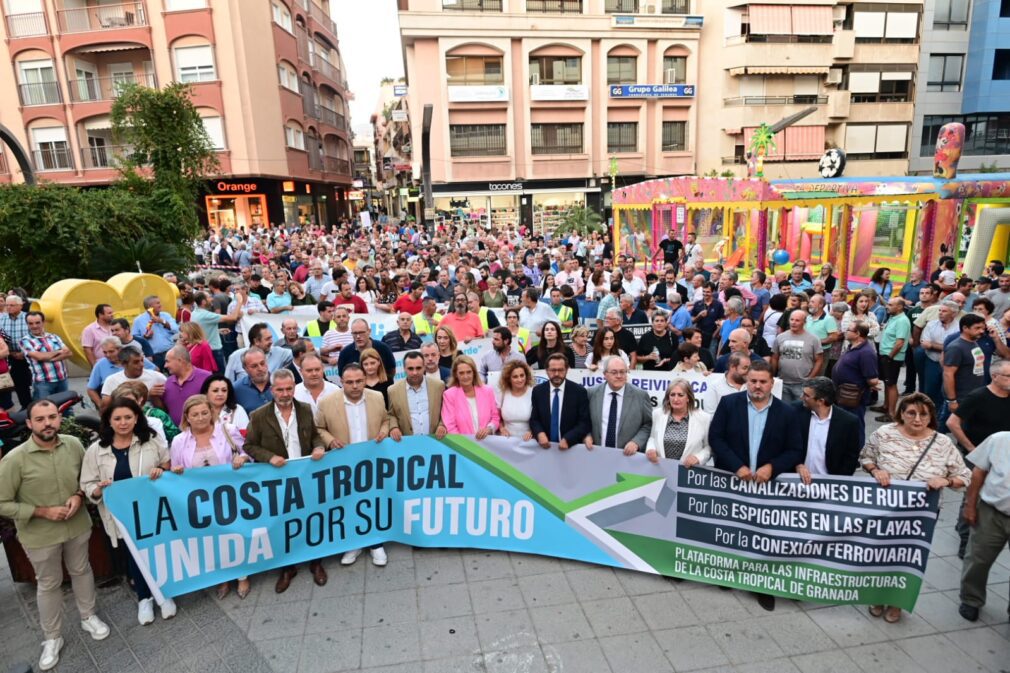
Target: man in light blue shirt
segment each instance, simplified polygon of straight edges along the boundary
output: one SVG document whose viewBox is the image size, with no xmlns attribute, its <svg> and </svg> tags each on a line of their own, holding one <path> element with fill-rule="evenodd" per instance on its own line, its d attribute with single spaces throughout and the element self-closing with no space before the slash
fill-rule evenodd
<svg viewBox="0 0 1010 673">
<path fill-rule="evenodd" d="M 693 326 L 691 314 L 688 308 L 683 305 L 682 298 L 679 293 L 675 292 L 669 294 L 669 305 L 672 312 L 670 320 L 670 328 L 673 334 L 680 337 L 684 329 Z"/>
<path fill-rule="evenodd" d="M 145 298 L 143 303 L 145 311 L 135 318 L 132 328 L 132 335 L 148 340 L 153 352 L 153 361 L 159 369 L 163 369 L 166 352 L 173 346 L 178 335 L 178 325 L 172 316 L 168 313 L 163 311 L 160 298 L 156 295 L 152 295 Z"/>
<path fill-rule="evenodd" d="M 287 348 L 273 348 L 273 335 L 269 326 L 265 323 L 258 323 L 249 328 L 249 341 L 253 347 L 260 349 L 265 355 L 269 375 L 293 362 L 293 355 L 291 350 Z M 229 356 L 224 374 L 236 384 L 246 373 L 242 359 L 242 355 L 250 348 L 243 348 L 237 350 Z"/>
<path fill-rule="evenodd" d="M 305 282 L 304 287 L 306 292 L 317 302 L 324 298 L 322 294 L 322 289 L 324 284 L 332 280 L 332 278 L 329 274 L 325 274 L 321 261 L 314 261 L 311 265 L 309 278 Z"/>
</svg>

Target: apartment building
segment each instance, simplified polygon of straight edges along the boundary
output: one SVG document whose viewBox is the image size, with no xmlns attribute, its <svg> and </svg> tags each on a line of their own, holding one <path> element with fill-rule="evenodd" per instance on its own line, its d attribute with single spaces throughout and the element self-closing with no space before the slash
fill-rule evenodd
<svg viewBox="0 0 1010 673">
<path fill-rule="evenodd" d="M 841 146 L 849 153 L 848 175 L 900 175 L 906 173 L 919 55 L 922 2 L 841 3 L 830 0 L 779 1 L 701 0 L 398 0 L 413 137 L 419 138 L 422 105 L 433 104 L 432 177 L 437 209 L 455 220 L 550 222 L 557 211 L 577 203 L 605 208 L 612 173 L 621 185 L 651 176 L 720 172 L 745 173 L 745 157 L 755 128 L 813 107 L 812 113 L 779 134 L 764 167 L 767 177 L 812 177 L 826 146 Z M 419 143 L 415 143 L 413 159 L 419 165 Z"/>
<path fill-rule="evenodd" d="M 126 82 L 155 87 L 172 82 L 188 83 L 207 132 L 217 150 L 222 174 L 208 183 L 208 194 L 201 204 L 206 225 L 235 228 L 282 222 L 327 222 L 347 212 L 347 191 L 351 184 L 352 160 L 346 103 L 347 87 L 335 24 L 330 18 L 327 0 L 195 0 L 2 0 L 3 17 L 0 50 L 0 122 L 12 129 L 31 155 L 38 179 L 84 186 L 105 184 L 117 178 L 117 158 L 129 152 L 112 137 L 109 114 L 120 87 Z M 20 181 L 19 169 L 6 160 L 0 166 L 2 181 Z"/>
<path fill-rule="evenodd" d="M 910 145 L 909 171 L 918 174 L 929 174 L 932 170 L 934 149 L 940 127 L 949 122 L 962 122 L 966 128 L 966 137 L 959 168 L 968 171 L 994 166 L 1010 171 L 1010 0 L 927 0 L 925 7 L 919 68 L 927 81 L 917 92 L 915 117 Z"/>
<path fill-rule="evenodd" d="M 388 214 L 400 217 L 406 212 L 420 218 L 424 211 L 418 211 L 419 191 L 414 185 L 414 176 L 411 160 L 412 151 L 410 118 L 406 95 L 407 87 L 403 80 L 397 81 L 388 80 L 382 83 L 374 111 L 370 117 L 374 141 L 375 172 L 376 188 L 381 195 L 380 200 Z"/>
</svg>

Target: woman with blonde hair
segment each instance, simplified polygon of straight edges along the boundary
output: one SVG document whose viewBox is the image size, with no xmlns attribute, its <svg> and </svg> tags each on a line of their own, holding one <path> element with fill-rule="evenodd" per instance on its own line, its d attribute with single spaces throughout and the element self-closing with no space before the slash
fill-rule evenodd
<svg viewBox="0 0 1010 673">
<path fill-rule="evenodd" d="M 388 406 L 388 390 L 392 383 L 388 378 L 387 373 L 377 350 L 373 348 L 366 348 L 359 355 L 359 362 L 365 374 L 365 388 L 379 392 L 383 396 L 384 404 Z"/>
<path fill-rule="evenodd" d="M 517 437 L 526 442 L 533 437 L 529 422 L 532 414 L 532 400 L 533 374 L 528 364 L 519 360 L 509 360 L 502 368 L 498 384 L 494 391 L 501 418 L 500 435 L 508 437 Z"/>
<path fill-rule="evenodd" d="M 583 325 L 578 325 L 572 331 L 570 348 L 574 356 L 574 367 L 578 369 L 585 368 L 587 360 L 592 351 L 589 341 L 589 329 Z"/>
<path fill-rule="evenodd" d="M 475 363 L 469 356 L 459 355 L 452 363 L 451 374 L 444 393 L 441 414 L 443 422 L 450 433 L 475 435 L 477 439 L 483 439 L 498 430 L 501 418 L 493 389 L 482 381 Z"/>
<path fill-rule="evenodd" d="M 187 350 L 190 354 L 192 365 L 197 368 L 213 373 L 217 371 L 218 367 L 202 326 L 195 322 L 187 322 L 179 325 L 179 341 Z"/>
<path fill-rule="evenodd" d="M 652 462 L 657 463 L 661 457 L 672 460 L 678 460 L 686 467 L 706 464 L 711 456 L 711 449 L 708 443 L 708 432 L 711 420 L 711 415 L 697 408 L 697 403 L 690 383 L 684 379 L 676 379 L 669 384 L 665 393 L 662 405 L 653 412 L 652 431 L 646 445 L 646 456 Z"/>
<path fill-rule="evenodd" d="M 454 359 L 462 353 L 457 349 L 458 343 L 453 332 L 446 327 L 438 326 L 434 333 L 434 340 L 439 352 L 439 365 L 451 370 Z"/>
<path fill-rule="evenodd" d="M 215 421 L 214 410 L 207 396 L 201 394 L 190 397 L 184 404 L 181 421 L 182 431 L 171 444 L 171 468 L 174 473 L 181 474 L 187 469 L 217 465 L 231 464 L 234 469 L 238 469 L 251 459 L 243 450 L 244 438 L 234 426 Z M 237 593 L 242 600 L 248 595 L 250 588 L 248 578 L 244 577 L 238 579 Z M 230 589 L 229 581 L 218 585 L 217 595 L 220 600 L 226 597 Z"/>
</svg>

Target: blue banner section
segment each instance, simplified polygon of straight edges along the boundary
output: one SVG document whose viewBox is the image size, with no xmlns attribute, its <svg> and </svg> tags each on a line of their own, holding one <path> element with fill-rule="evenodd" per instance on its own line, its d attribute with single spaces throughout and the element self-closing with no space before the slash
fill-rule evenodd
<svg viewBox="0 0 1010 673">
<path fill-rule="evenodd" d="M 696 86 L 685 84 L 665 84 L 661 85 L 609 85 L 610 98 L 671 98 L 692 97 L 696 95 Z"/>
<path fill-rule="evenodd" d="M 119 522 L 123 536 L 158 598 L 177 596 L 232 579 L 393 540 L 415 546 L 484 548 L 572 558 L 614 566 L 615 560 L 538 500 L 446 444 L 427 437 L 415 437 L 402 441 L 368 442 L 328 453 L 320 460 L 298 459 L 281 468 L 251 463 L 237 470 L 224 466 L 191 469 L 182 475 L 167 473 L 159 480 L 136 478 L 114 483 L 105 492 L 105 502 Z"/>
</svg>

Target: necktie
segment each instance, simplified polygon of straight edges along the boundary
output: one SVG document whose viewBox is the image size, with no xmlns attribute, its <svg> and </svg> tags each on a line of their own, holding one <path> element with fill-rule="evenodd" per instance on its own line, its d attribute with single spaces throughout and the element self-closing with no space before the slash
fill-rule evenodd
<svg viewBox="0 0 1010 673">
<path fill-rule="evenodd" d="M 615 392 L 611 392 L 612 397 L 608 417 L 608 425 L 604 445 L 610 447 L 617 447 L 617 441 L 618 405 L 618 394 Z"/>
<path fill-rule="evenodd" d="M 560 438 L 560 411 L 559 388 L 554 388 L 554 396 L 551 405 L 550 432 L 550 436 L 549 438 L 551 442 L 558 442 Z"/>
</svg>

